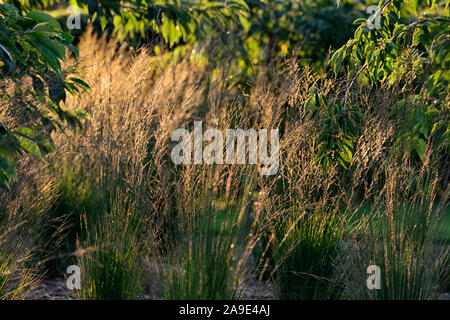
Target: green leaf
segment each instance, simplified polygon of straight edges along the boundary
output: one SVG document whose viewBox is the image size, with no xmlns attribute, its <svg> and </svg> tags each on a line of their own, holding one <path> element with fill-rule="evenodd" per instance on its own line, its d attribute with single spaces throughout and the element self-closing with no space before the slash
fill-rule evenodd
<svg viewBox="0 0 450 320">
<path fill-rule="evenodd" d="M 37 22 L 47 22 L 52 29 L 59 32 L 63 32 L 62 31 L 61 27 L 58 21 L 51 16 L 43 12 L 37 11 L 31 11 L 25 16 Z"/>
<path fill-rule="evenodd" d="M 419 138 L 415 138 L 413 139 L 414 149 L 420 158 L 420 159 L 423 163 L 426 147 L 426 142 L 422 139 Z"/>
<path fill-rule="evenodd" d="M 19 144 L 20 147 L 27 153 L 32 155 L 37 158 L 41 160 L 43 160 L 39 147 L 36 142 L 33 141 L 20 135 L 16 135 L 16 139 L 18 140 Z"/>
<path fill-rule="evenodd" d="M 86 82 L 79 78 L 71 77 L 70 80 L 71 80 L 79 86 L 83 88 L 85 91 L 89 93 L 90 91 L 90 87 Z"/>
</svg>

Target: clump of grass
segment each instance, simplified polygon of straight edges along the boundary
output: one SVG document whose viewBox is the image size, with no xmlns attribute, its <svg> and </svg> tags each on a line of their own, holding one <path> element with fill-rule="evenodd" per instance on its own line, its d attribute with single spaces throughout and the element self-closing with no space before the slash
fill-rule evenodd
<svg viewBox="0 0 450 320">
<path fill-rule="evenodd" d="M 0 224 L 0 300 L 6 299 L 11 300 L 20 299 L 24 299 L 36 285 L 40 282 L 41 278 L 38 275 L 39 268 L 37 263 L 38 261 L 35 252 L 34 243 L 37 239 L 36 235 L 31 233 L 27 234 L 26 231 L 29 228 L 33 229 L 39 227 L 35 220 L 31 222 L 28 216 L 27 220 L 19 222 L 14 216 L 10 216 L 3 219 L 2 224 Z M 20 217 L 25 218 L 22 214 Z"/>
<path fill-rule="evenodd" d="M 277 226 L 277 230 L 274 236 L 273 247 L 273 262 L 275 266 L 273 274 L 279 298 L 284 300 L 291 299 L 338 299 L 342 290 L 342 285 L 335 280 L 337 268 L 335 258 L 338 254 L 343 236 L 343 228 L 335 209 L 308 212 L 296 209 Z"/>
<path fill-rule="evenodd" d="M 160 279 L 164 298 L 169 299 L 232 299 L 236 296 L 232 286 L 232 250 L 233 252 L 232 241 L 216 235 L 212 228 L 214 216 L 214 211 L 210 211 L 201 217 L 197 217 L 191 226 L 193 233 L 177 247 L 173 249 L 174 256 L 168 259 L 172 259 L 169 266 L 169 270 L 163 273 L 164 279 Z"/>
<path fill-rule="evenodd" d="M 178 200 L 180 205 L 177 223 L 179 232 L 172 238 L 169 246 L 162 253 L 162 258 L 156 258 L 158 268 L 155 270 L 161 294 L 166 299 L 222 299 L 227 300 L 239 298 L 245 290 L 245 276 L 250 270 L 248 263 L 256 238 L 254 220 L 258 218 L 252 214 L 252 208 L 251 190 L 254 183 L 255 170 L 244 170 L 240 189 L 235 191 L 227 198 L 219 191 L 219 195 L 210 188 L 205 188 L 205 184 L 210 184 L 210 175 L 220 168 L 209 168 L 205 166 L 196 167 L 192 166 L 181 170 L 181 178 L 177 188 L 185 189 L 191 193 L 178 192 Z"/>
<path fill-rule="evenodd" d="M 13 300 L 24 299 L 35 287 L 39 283 L 41 279 L 37 274 L 37 268 L 31 264 L 36 261 L 32 256 L 31 250 L 24 247 L 20 240 L 12 245 L 12 243 L 8 241 L 9 245 L 6 243 L 5 234 L 0 234 L 0 300 Z"/>
<path fill-rule="evenodd" d="M 448 245 L 440 237 L 441 224 L 446 205 L 446 199 L 441 199 L 437 203 L 435 196 L 439 178 L 425 164 L 420 172 L 405 175 L 396 169 L 390 168 L 387 177 L 386 187 L 379 196 L 381 200 L 372 204 L 356 231 L 359 236 L 348 249 L 342 266 L 346 287 L 345 297 L 352 299 L 412 300 L 437 299 L 442 291 L 442 285 L 448 277 Z M 377 265 L 381 271 L 381 288 L 369 290 L 366 283 L 368 278 L 367 269 L 368 265 Z M 409 192 L 409 187 L 418 185 L 421 190 L 413 193 Z"/>
<path fill-rule="evenodd" d="M 183 230 L 175 244 L 170 249 L 168 253 L 168 262 L 162 264 L 159 277 L 161 291 L 165 299 L 218 299 L 227 300 L 239 298 L 239 287 L 242 283 L 242 277 L 245 270 L 245 262 L 249 254 L 248 241 L 248 234 L 250 227 L 245 204 L 242 208 L 233 206 L 218 211 L 212 204 L 212 200 L 196 205 L 195 210 L 183 223 Z M 218 218 L 221 222 L 220 227 L 217 223 Z"/>
<path fill-rule="evenodd" d="M 54 202 L 56 195 L 53 179 L 41 173 L 45 165 L 38 161 L 27 157 L 19 161 L 17 180 L 11 184 L 11 190 L 0 189 L 0 299 L 25 299 L 44 277 L 45 271 L 43 267 L 43 262 L 51 256 L 43 251 L 42 236 L 48 211 Z"/>
<path fill-rule="evenodd" d="M 112 300 L 135 299 L 139 297 L 142 292 L 143 261 L 146 255 L 143 238 L 146 239 L 144 223 L 131 203 L 123 200 L 123 196 L 119 195 L 113 204 L 110 212 L 105 214 L 98 223 L 92 236 L 88 236 L 86 249 L 79 248 L 79 260 L 82 277 L 82 287 L 79 293 L 80 299 L 99 300 Z"/>
</svg>

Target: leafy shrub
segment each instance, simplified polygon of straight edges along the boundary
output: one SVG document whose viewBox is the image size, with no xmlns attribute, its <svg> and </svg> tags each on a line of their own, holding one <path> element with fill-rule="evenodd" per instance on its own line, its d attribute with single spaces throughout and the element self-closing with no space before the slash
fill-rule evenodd
<svg viewBox="0 0 450 320">
<path fill-rule="evenodd" d="M 32 155 L 42 160 L 42 155 L 55 150 L 50 138 L 50 132 L 63 127 L 63 122 L 68 122 L 72 127 L 81 126 L 80 118 L 87 116 L 81 109 L 69 112 L 60 106 L 60 102 L 65 100 L 66 90 L 74 95 L 81 89 L 88 90 L 89 86 L 82 80 L 73 76 L 74 70 L 67 72 L 62 72 L 60 63 L 66 59 L 65 49 L 69 47 L 76 55 L 77 49 L 71 44 L 72 38 L 70 34 L 63 32 L 58 22 L 46 13 L 32 10 L 23 16 L 16 7 L 10 4 L 0 4 L 0 71 L 2 75 L 2 104 L 11 109 L 8 115 L 13 119 L 6 123 L 0 122 L 0 184 L 9 188 L 10 183 L 15 176 L 15 167 L 19 155 L 24 153 Z M 27 85 L 19 87 L 26 79 L 31 80 L 31 86 Z M 9 92 L 5 90 L 8 85 L 13 87 Z M 8 79 L 12 81 L 16 87 L 7 83 Z M 20 117 L 21 113 L 27 115 Z"/>
<path fill-rule="evenodd" d="M 424 116 L 416 117 L 411 113 L 405 121 L 416 128 L 410 146 L 418 152 L 420 160 L 422 160 L 426 143 L 430 140 L 430 132 L 433 131 L 434 138 L 439 140 L 445 139 L 448 146 L 448 122 L 441 120 L 446 119 L 445 102 L 448 97 L 448 43 L 446 37 L 449 28 L 447 14 L 443 14 L 442 8 L 449 6 L 443 2 L 427 1 L 426 5 L 420 1 L 410 2 L 400 0 L 390 1 L 382 1 L 378 5 L 381 10 L 377 13 L 381 18 L 380 29 L 368 27 L 367 18 L 358 18 L 354 23 L 358 25 L 353 37 L 343 46 L 335 51 L 330 61 L 330 66 L 334 71 L 336 77 L 346 74 L 346 78 L 338 81 L 346 83 L 346 89 L 333 96 L 327 104 L 325 95 L 319 90 L 312 90 L 310 98 L 304 106 L 313 114 L 317 108 L 322 108 L 331 104 L 335 105 L 341 103 L 343 110 L 351 110 L 358 106 L 352 100 L 354 86 L 357 82 L 362 86 L 370 86 L 375 89 L 400 85 L 405 89 L 405 94 L 410 94 L 406 88 L 412 88 L 422 100 L 417 104 L 425 104 L 427 108 L 435 110 L 424 119 Z M 337 148 L 339 154 L 348 154 L 347 158 L 351 158 L 354 151 L 348 144 L 343 143 Z M 316 142 L 322 144 L 322 148 L 330 153 L 336 153 L 335 145 L 321 139 Z M 336 156 L 334 162 L 338 161 L 343 167 L 347 167 L 348 162 Z M 331 166 L 331 161 L 323 161 L 322 165 L 325 170 Z M 424 137 L 416 137 L 419 130 L 424 132 Z M 407 19 L 413 22 L 405 24 Z M 405 136 L 399 136 L 400 141 Z M 423 8 L 428 7 L 428 12 Z M 324 131 L 329 130 L 325 126 Z M 402 100 L 397 103 L 402 104 Z"/>
</svg>

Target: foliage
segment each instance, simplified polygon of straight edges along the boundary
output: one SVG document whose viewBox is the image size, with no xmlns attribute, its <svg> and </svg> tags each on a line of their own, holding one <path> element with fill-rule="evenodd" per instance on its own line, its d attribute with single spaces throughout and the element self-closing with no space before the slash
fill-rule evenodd
<svg viewBox="0 0 450 320">
<path fill-rule="evenodd" d="M 362 31 L 350 50 L 345 46 L 331 58 L 330 70 L 324 63 L 329 49 L 341 46 L 358 27 L 347 24 L 362 7 L 352 0 L 336 9 L 332 1 L 247 1 L 243 20 L 224 9 L 232 2 L 197 1 L 195 7 L 206 9 L 190 11 L 184 1 L 139 2 L 143 11 L 129 6 L 138 2 L 79 1 L 95 11 L 91 18 L 100 30 L 114 29 L 124 42 L 141 36 L 139 17 L 154 5 L 159 13 L 144 19 L 146 41 L 157 33 L 160 41 L 136 50 L 106 34 L 100 39 L 88 30 L 76 42 L 82 58 L 77 67 L 92 87 L 90 94 L 67 95 L 65 106 L 71 114 L 82 107 L 93 119 L 80 130 L 50 132 L 57 150 L 45 157 L 48 164 L 26 156 L 18 162 L 18 178 L 9 191 L 0 189 L 0 298 L 23 298 L 36 281 L 35 271 L 58 276 L 76 258 L 82 270 L 82 288 L 74 298 L 91 299 L 132 299 L 146 297 L 177 299 L 264 299 L 278 297 L 286 299 L 428 299 L 448 290 L 448 227 L 438 230 L 443 210 L 448 212 L 448 97 L 445 64 L 441 58 L 432 62 L 432 52 L 421 42 L 414 46 L 412 29 L 423 25 L 439 33 L 442 27 L 429 20 L 408 27 L 394 57 L 382 33 L 394 31 L 393 20 L 406 25 L 414 11 L 403 5 L 398 18 L 389 4 L 384 8 L 383 29 Z M 261 177 L 255 164 L 174 165 L 170 158 L 171 134 L 175 128 L 191 128 L 193 119 L 202 119 L 205 128 L 280 128 L 280 168 L 275 176 Z M 49 133 L 41 123 L 27 111 L 24 118 L 12 112 L 32 103 L 43 110 L 63 93 L 52 84 L 67 80 L 66 65 L 78 60 L 68 55 L 57 73 L 34 45 L 20 69 L 20 58 L 11 70 L 7 53 L 2 50 L 5 93 L 11 97 L 0 111 L 1 120 L 11 133 L 18 128 L 41 128 L 45 138 Z M 366 289 L 367 266 L 374 263 L 381 267 L 383 291 Z M 55 2 L 21 0 L 20 18 L 29 22 L 28 12 Z M 342 19 L 342 38 L 334 39 L 331 31 L 341 25 L 336 19 Z M 31 78 L 40 77 L 44 87 L 39 96 Z M 29 63 L 44 63 L 43 71 L 36 76 Z M 371 49 L 364 53 L 364 45 L 385 56 L 368 60 Z M 48 38 L 66 48 L 64 37 L 55 35 Z M 28 42 L 28 33 L 17 35 L 13 43 Z M 448 46 L 444 36 L 430 45 Z M 383 71 L 377 74 L 372 63 L 378 59 Z M 419 0 L 418 12 L 430 7 Z M 442 14 L 442 8 L 434 8 L 428 14 Z M 440 24 L 446 17 L 429 18 Z M 184 37 L 181 20 L 187 22 Z M 445 231 L 445 243 L 438 241 Z M 271 272 L 271 278 L 261 278 Z"/>
<path fill-rule="evenodd" d="M 346 111 L 351 100 L 352 90 L 356 82 L 377 88 L 384 85 L 388 86 L 399 85 L 406 87 L 414 86 L 417 90 L 417 94 L 422 98 L 421 104 L 426 103 L 425 109 L 429 109 L 428 116 L 413 117 L 411 114 L 407 122 L 413 122 L 414 131 L 412 148 L 423 159 L 424 149 L 432 131 L 439 134 L 438 140 L 447 139 L 449 130 L 447 118 L 446 105 L 450 75 L 449 70 L 450 57 L 449 44 L 449 22 L 448 13 L 442 15 L 439 9 L 447 7 L 450 3 L 427 2 L 430 11 L 423 11 L 424 1 L 379 1 L 381 28 L 369 28 L 365 18 L 358 18 L 354 23 L 358 25 L 353 37 L 343 46 L 334 52 L 330 64 L 336 76 L 346 73 L 346 80 L 340 80 L 348 83 L 344 95 L 340 98 Z M 309 107 L 325 103 L 312 96 L 305 105 Z M 331 137 L 325 142 L 320 141 L 329 152 L 333 152 Z M 416 17 L 407 17 L 411 12 L 417 14 L 422 11 L 422 15 Z M 340 153 L 346 152 L 346 148 L 344 144 L 338 148 Z M 332 162 L 322 162 L 324 170 L 330 166 Z M 424 134 L 422 139 L 417 138 L 417 134 L 421 129 Z M 404 138 L 405 132 L 401 132 L 398 140 Z M 408 25 L 403 22 L 408 18 L 412 21 Z M 342 166 L 347 167 L 345 162 L 339 161 Z M 399 108 L 393 106 L 393 113 Z M 405 104 L 400 101 L 400 105 Z"/>
<path fill-rule="evenodd" d="M 132 39 L 138 36 L 145 38 L 149 31 L 161 34 L 168 45 L 172 47 L 177 44 L 198 41 L 210 33 L 213 29 L 222 30 L 227 30 L 234 25 L 244 25 L 248 14 L 248 6 L 244 0 L 213 1 L 209 0 L 194 1 L 166 0 L 149 0 L 143 1 L 129 0 L 125 1 L 111 0 L 92 1 L 88 0 L 73 0 L 70 4 L 76 4 L 83 10 L 87 10 L 89 21 L 93 23 L 98 31 L 108 30 L 114 31 L 122 42 L 125 38 Z M 22 1 L 22 8 L 25 12 L 37 4 L 33 1 Z M 38 6 L 44 9 L 51 4 L 61 2 L 58 0 L 54 1 L 40 0 Z"/>
<path fill-rule="evenodd" d="M 401 118 L 403 122 L 397 137 L 392 147 L 391 153 L 395 154 L 403 150 L 414 153 L 423 163 L 426 151 L 427 145 L 431 140 L 438 150 L 448 154 L 450 150 L 450 110 L 447 108 L 440 110 L 437 100 L 431 104 L 422 103 L 420 99 L 417 95 L 412 97 L 406 97 L 391 107 L 390 116 L 393 118 Z"/>
<path fill-rule="evenodd" d="M 72 72 L 62 72 L 60 63 L 66 59 L 65 48 L 70 48 L 76 55 L 77 51 L 71 44 L 72 38 L 68 33 L 63 32 L 58 22 L 47 14 L 33 10 L 24 15 L 20 14 L 17 8 L 9 4 L 0 4 L 0 71 L 4 79 L 8 78 L 19 84 L 27 76 L 32 79 L 32 88 L 27 88 L 27 93 L 18 88 L 12 93 L 2 92 L 2 105 L 7 105 L 10 100 L 23 100 L 22 110 L 27 113 L 35 115 L 38 119 L 29 127 L 21 127 L 20 123 L 14 127 L 8 128 L 7 124 L 0 122 L 0 184 L 8 187 L 15 174 L 15 167 L 18 155 L 24 153 L 32 155 L 41 160 L 44 153 L 53 151 L 54 147 L 49 139 L 49 133 L 57 128 L 63 128 L 62 122 L 66 122 L 73 126 L 81 126 L 80 117 L 87 117 L 81 109 L 71 113 L 60 106 L 60 102 L 65 100 L 65 90 L 74 95 L 81 89 L 88 90 L 89 86 L 82 80 L 74 76 L 67 78 Z M 25 94 L 30 94 L 33 98 L 31 102 L 25 99 Z"/>
<path fill-rule="evenodd" d="M 327 102 L 323 94 L 319 93 L 315 88 L 311 88 L 312 97 L 306 102 L 305 109 L 311 111 L 310 118 L 314 118 L 315 114 L 319 112 L 323 113 L 320 124 L 321 128 L 320 134 L 316 142 L 320 146 L 316 157 L 317 161 L 321 163 L 323 170 L 330 166 L 334 163 L 338 162 L 343 168 L 348 169 L 349 165 L 351 164 L 355 148 L 354 146 L 360 130 L 360 124 L 364 121 L 364 117 L 356 106 L 352 106 L 346 109 L 339 100 L 334 100 Z"/>
<path fill-rule="evenodd" d="M 256 58 L 258 62 L 262 58 L 268 61 L 280 56 L 298 57 L 305 62 L 316 66 L 326 58 L 327 53 L 330 48 L 337 48 L 346 42 L 352 33 L 352 21 L 358 14 L 354 1 L 348 1 L 345 6 L 336 9 L 335 2 L 331 0 L 309 1 L 282 1 L 272 0 L 266 1 L 252 0 L 248 2 L 251 9 L 251 26 L 248 34 L 243 37 L 248 54 L 252 59 Z M 339 33 L 334 32 L 338 29 Z"/>
</svg>

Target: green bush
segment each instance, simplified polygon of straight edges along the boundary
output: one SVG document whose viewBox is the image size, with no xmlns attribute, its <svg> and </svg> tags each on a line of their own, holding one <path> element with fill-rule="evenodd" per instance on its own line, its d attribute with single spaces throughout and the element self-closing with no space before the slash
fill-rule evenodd
<svg viewBox="0 0 450 320">
<path fill-rule="evenodd" d="M 66 91 L 74 95 L 81 90 L 89 90 L 89 86 L 82 80 L 75 76 L 77 70 L 66 70 L 62 71 L 61 62 L 66 60 L 66 48 L 71 49 L 74 54 L 78 54 L 77 49 L 71 44 L 72 36 L 62 30 L 58 22 L 48 14 L 37 11 L 31 11 L 24 15 L 12 4 L 0 4 L 0 72 L 2 79 L 0 85 L 2 89 L 1 106 L 16 111 L 12 120 L 7 123 L 0 122 L 0 184 L 9 188 L 11 182 L 16 175 L 15 169 L 19 156 L 25 153 L 43 160 L 43 155 L 54 150 L 54 146 L 50 137 L 51 132 L 68 124 L 73 127 L 82 127 L 81 118 L 87 118 L 86 113 L 81 110 L 69 111 L 61 107 L 60 102 L 65 101 Z M 31 81 L 31 85 L 24 85 L 27 79 Z"/>
</svg>

